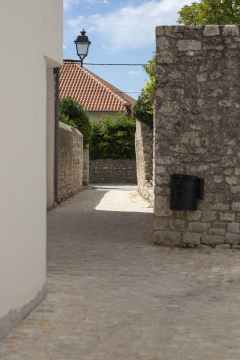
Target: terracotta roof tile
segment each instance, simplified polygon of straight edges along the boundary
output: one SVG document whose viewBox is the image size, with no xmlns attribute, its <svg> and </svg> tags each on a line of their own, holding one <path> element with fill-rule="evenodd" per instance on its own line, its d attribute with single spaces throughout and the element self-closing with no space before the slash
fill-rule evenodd
<svg viewBox="0 0 240 360">
<path fill-rule="evenodd" d="M 126 94 L 102 79 L 87 69 L 74 62 L 64 61 L 63 65 L 60 69 L 60 98 L 64 98 L 69 95 L 80 103 L 86 111 L 125 111 L 127 107 L 132 106 L 136 104 L 136 100 Z"/>
</svg>

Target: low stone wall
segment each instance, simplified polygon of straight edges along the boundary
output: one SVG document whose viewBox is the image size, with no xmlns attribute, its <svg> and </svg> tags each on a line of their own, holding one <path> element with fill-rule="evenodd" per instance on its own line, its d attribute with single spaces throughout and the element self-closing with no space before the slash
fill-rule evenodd
<svg viewBox="0 0 240 360">
<path fill-rule="evenodd" d="M 154 198 L 153 177 L 153 133 L 149 126 L 145 124 L 140 122 L 137 119 L 136 123 L 135 144 L 136 155 L 137 175 L 138 190 L 153 206 L 154 202 Z"/>
<path fill-rule="evenodd" d="M 101 159 L 96 160 L 90 160 L 89 165 L 89 182 L 92 183 L 137 183 L 136 168 L 136 160 L 131 160 L 125 159 L 127 160 Z"/>
<path fill-rule="evenodd" d="M 83 150 L 83 185 L 88 185 L 89 183 L 89 145 L 87 145 L 87 148 Z"/>
<path fill-rule="evenodd" d="M 65 200 L 70 197 L 82 190 L 83 178 L 83 137 L 79 130 L 67 125 L 60 122 L 59 125 L 59 197 L 61 201 Z"/>
</svg>

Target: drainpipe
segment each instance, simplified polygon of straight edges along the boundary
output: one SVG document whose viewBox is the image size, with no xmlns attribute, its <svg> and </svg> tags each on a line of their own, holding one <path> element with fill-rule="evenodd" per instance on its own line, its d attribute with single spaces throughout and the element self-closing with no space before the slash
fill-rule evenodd
<svg viewBox="0 0 240 360">
<path fill-rule="evenodd" d="M 58 196 L 58 180 L 59 160 L 59 68 L 54 68 L 55 80 L 55 84 L 56 88 L 55 89 L 55 174 L 54 178 L 55 192 L 55 202 L 60 205 L 61 201 Z"/>
</svg>

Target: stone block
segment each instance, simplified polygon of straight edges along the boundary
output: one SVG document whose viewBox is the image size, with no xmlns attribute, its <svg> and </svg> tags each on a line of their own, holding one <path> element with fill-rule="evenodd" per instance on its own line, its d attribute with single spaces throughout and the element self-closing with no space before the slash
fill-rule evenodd
<svg viewBox="0 0 240 360">
<path fill-rule="evenodd" d="M 214 177 L 214 183 L 222 183 L 224 178 L 222 177 L 224 176 L 216 175 Z"/>
<path fill-rule="evenodd" d="M 220 34 L 219 26 L 217 25 L 209 25 L 205 26 L 205 27 L 203 31 L 203 35 L 206 36 L 216 36 Z"/>
<path fill-rule="evenodd" d="M 186 222 L 184 220 L 180 219 L 179 219 L 172 218 L 170 221 L 170 229 L 173 230 L 181 232 L 185 232 L 186 230 Z"/>
<path fill-rule="evenodd" d="M 188 220 L 191 221 L 195 221 L 200 220 L 202 215 L 202 211 L 198 210 L 196 211 L 186 211 L 186 215 Z"/>
<path fill-rule="evenodd" d="M 188 153 L 188 151 L 186 147 L 182 146 L 177 144 L 178 145 L 171 146 L 170 149 L 171 151 L 179 153 L 186 153 L 184 154 Z"/>
<path fill-rule="evenodd" d="M 166 184 L 170 184 L 170 176 L 168 175 L 160 175 L 162 176 L 157 175 L 155 179 L 155 181 L 156 185 L 161 186 L 159 185 Z"/>
<path fill-rule="evenodd" d="M 221 245 L 216 245 L 216 248 L 223 249 L 230 249 L 230 244 L 219 244 Z"/>
<path fill-rule="evenodd" d="M 183 143 L 188 144 L 190 141 L 195 139 L 198 134 L 196 132 L 192 131 L 193 132 L 187 132 L 182 135 L 181 139 L 181 143 Z"/>
<path fill-rule="evenodd" d="M 205 82 L 207 79 L 207 74 L 200 74 L 196 76 L 198 82 Z"/>
<path fill-rule="evenodd" d="M 201 234 L 193 233 L 188 233 L 183 235 L 182 243 L 185 244 L 192 244 L 197 245 L 195 244 L 200 244 L 201 238 Z"/>
<path fill-rule="evenodd" d="M 156 164 L 161 165 L 168 165 L 173 163 L 173 160 L 172 156 L 160 156 L 156 158 L 156 160 L 155 158 Z M 157 166 L 157 170 L 159 169 Z"/>
<path fill-rule="evenodd" d="M 165 230 L 166 228 L 167 223 L 167 219 L 165 217 L 164 219 L 160 218 L 155 218 L 154 221 L 154 230 Z"/>
<path fill-rule="evenodd" d="M 159 53 L 158 54 L 156 58 L 157 63 L 161 64 L 165 64 L 172 63 L 174 59 L 174 55 L 171 52 L 167 51 L 162 51 Z"/>
<path fill-rule="evenodd" d="M 225 177 L 225 180 L 227 184 L 233 185 L 238 184 L 238 177 L 236 176 L 229 176 Z"/>
<path fill-rule="evenodd" d="M 223 221 L 234 221 L 235 219 L 235 214 L 233 213 L 225 213 L 221 212 L 220 215 L 220 220 Z"/>
<path fill-rule="evenodd" d="M 156 45 L 158 50 L 164 50 L 168 48 L 169 46 L 169 44 L 166 38 L 167 37 L 162 36 L 160 38 L 159 36 L 156 40 Z"/>
<path fill-rule="evenodd" d="M 207 232 L 209 225 L 208 223 L 195 222 L 191 222 L 190 224 L 189 222 L 189 231 L 191 232 L 202 233 L 202 234 Z"/>
<path fill-rule="evenodd" d="M 216 220 L 218 215 L 218 212 L 216 211 L 203 211 L 203 215 L 202 220 L 205 221 L 211 222 Z"/>
<path fill-rule="evenodd" d="M 216 221 L 214 221 L 213 224 L 214 227 L 218 227 L 224 229 L 226 229 L 226 222 Z"/>
<path fill-rule="evenodd" d="M 230 244 L 238 244 L 239 242 L 239 236 L 238 234 L 228 233 L 226 235 L 225 243 Z"/>
<path fill-rule="evenodd" d="M 229 168 L 228 168 L 224 170 L 223 173 L 223 174 L 228 176 L 232 175 L 233 171 L 233 169 Z"/>
<path fill-rule="evenodd" d="M 240 192 L 240 186 L 231 186 L 230 188 L 232 193 L 235 194 L 239 194 Z"/>
<path fill-rule="evenodd" d="M 232 233 L 237 233 L 238 235 L 239 231 L 239 223 L 235 222 L 230 222 L 232 223 L 228 223 L 227 230 Z"/>
<path fill-rule="evenodd" d="M 164 26 L 164 30 L 166 35 L 169 36 L 172 34 L 173 27 L 171 26 Z"/>
<path fill-rule="evenodd" d="M 182 235 L 177 232 L 169 231 L 155 231 L 154 236 L 154 241 L 156 244 L 168 246 L 172 247 L 175 246 L 179 245 L 181 243 L 181 239 Z"/>
<path fill-rule="evenodd" d="M 225 26 L 224 26 L 222 35 L 223 34 L 225 36 L 235 36 L 239 35 L 238 27 L 235 25 L 227 25 Z"/>
<path fill-rule="evenodd" d="M 203 235 L 201 241 L 202 244 L 212 245 L 223 244 L 224 242 L 224 238 L 223 236 L 215 235 Z"/>
<path fill-rule="evenodd" d="M 210 227 L 208 230 L 208 234 L 213 235 L 220 235 L 224 236 L 226 231 L 224 228 Z"/>
<path fill-rule="evenodd" d="M 240 202 L 233 202 L 231 206 L 232 210 L 235 211 L 240 211 Z"/>
<path fill-rule="evenodd" d="M 226 211 L 230 209 L 230 205 L 228 204 L 221 203 L 218 203 L 214 204 L 210 206 L 211 210 L 218 210 L 222 211 L 226 210 Z M 240 207 L 240 205 L 238 206 Z M 240 208 L 239 209 L 240 212 Z"/>
<path fill-rule="evenodd" d="M 168 216 L 172 215 L 172 210 L 170 210 L 170 202 L 166 197 L 162 196 L 155 196 L 154 212 L 155 216 Z"/>
<path fill-rule="evenodd" d="M 156 34 L 157 36 L 161 36 L 164 35 L 164 30 L 163 26 L 157 26 L 156 29 Z"/>
<path fill-rule="evenodd" d="M 177 46 L 179 50 L 180 51 L 198 50 L 197 51 L 201 50 L 201 41 L 193 40 L 178 40 L 177 45 Z"/>
<path fill-rule="evenodd" d="M 158 111 L 161 113 L 168 113 L 172 111 L 173 109 L 172 102 L 168 101 L 164 101 L 166 102 L 162 102 L 162 104 Z"/>
<path fill-rule="evenodd" d="M 188 166 L 189 171 L 192 173 L 200 176 L 202 174 L 206 173 L 209 169 L 209 165 L 205 164 L 200 164 L 202 165 L 192 165 Z"/>
<path fill-rule="evenodd" d="M 226 167 L 235 167 L 236 165 L 236 158 L 232 157 L 223 157 L 221 162 L 221 166 Z"/>
<path fill-rule="evenodd" d="M 176 211 L 176 214 L 177 218 L 181 219 L 185 217 L 184 216 L 185 212 L 183 211 Z"/>
</svg>

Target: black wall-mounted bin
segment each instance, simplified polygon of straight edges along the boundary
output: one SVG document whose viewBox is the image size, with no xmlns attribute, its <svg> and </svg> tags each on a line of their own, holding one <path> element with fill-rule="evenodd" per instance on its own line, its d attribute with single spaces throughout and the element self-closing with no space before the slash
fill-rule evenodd
<svg viewBox="0 0 240 360">
<path fill-rule="evenodd" d="M 197 199 L 203 200 L 204 184 L 204 179 L 196 176 L 176 174 L 171 176 L 171 187 L 170 208 L 171 210 L 184 211 L 197 211 Z"/>
</svg>

